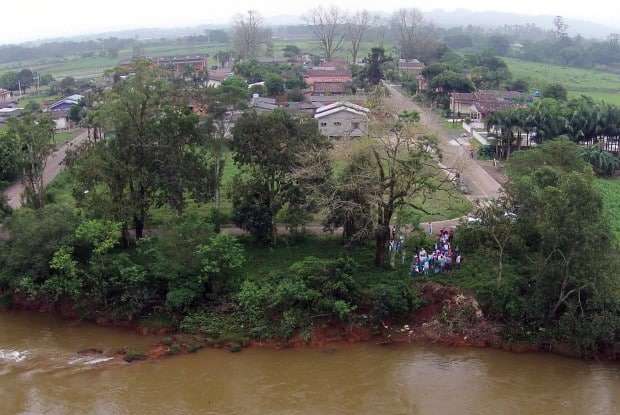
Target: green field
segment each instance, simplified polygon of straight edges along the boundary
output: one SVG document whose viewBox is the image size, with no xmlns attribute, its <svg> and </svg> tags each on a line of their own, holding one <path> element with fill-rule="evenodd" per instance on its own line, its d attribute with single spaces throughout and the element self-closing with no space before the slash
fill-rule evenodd
<svg viewBox="0 0 620 415">
<path fill-rule="evenodd" d="M 92 78 L 101 76 L 107 70 L 115 67 L 121 62 L 130 60 L 132 56 L 132 49 L 122 49 L 117 58 L 92 56 L 94 57 L 69 56 L 36 60 L 15 62 L 8 64 L 0 64 L 0 74 L 7 71 L 17 71 L 26 67 L 44 74 L 50 74 L 57 78 L 69 76 L 76 78 Z M 145 45 L 144 50 L 146 55 L 154 57 L 161 56 L 178 56 L 196 54 L 208 54 L 212 56 L 219 51 L 232 49 L 232 44 L 217 43 L 213 42 L 207 43 L 188 43 L 176 40 L 171 40 L 164 43 L 158 44 Z M 320 54 L 319 43 L 313 40 L 297 40 L 291 41 L 276 39 L 273 43 L 274 56 L 282 58 L 282 48 L 286 45 L 292 44 L 301 48 L 304 53 Z M 368 42 L 363 42 L 360 48 L 359 57 L 365 56 L 375 44 Z M 348 43 L 336 55 L 340 57 L 350 57 Z"/>
<path fill-rule="evenodd" d="M 620 238 L 620 179 L 597 179 L 596 183 L 596 187 L 601 191 L 605 208 L 613 230 L 617 238 Z"/>
<path fill-rule="evenodd" d="M 603 100 L 607 102 L 620 105 L 620 75 L 593 69 L 585 69 L 519 60 L 510 58 L 503 58 L 506 62 L 513 75 L 513 79 L 524 79 L 528 81 L 532 89 L 542 89 L 546 84 L 553 83 L 561 83 L 566 87 L 571 97 L 582 95 L 586 95 L 598 100 Z"/>
</svg>

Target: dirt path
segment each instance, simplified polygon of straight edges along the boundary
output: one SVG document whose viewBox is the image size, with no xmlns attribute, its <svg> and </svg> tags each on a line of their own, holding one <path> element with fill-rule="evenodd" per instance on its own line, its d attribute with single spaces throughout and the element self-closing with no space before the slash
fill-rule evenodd
<svg viewBox="0 0 620 415">
<path fill-rule="evenodd" d="M 81 143 L 87 139 L 87 132 L 84 131 L 77 135 L 76 137 L 60 146 L 48 159 L 46 167 L 44 171 L 44 184 L 47 185 L 62 171 L 64 167 L 63 163 L 67 150 L 76 145 Z M 4 192 L 7 198 L 9 206 L 14 210 L 22 206 L 22 196 L 25 189 L 21 181 L 15 183 L 7 188 Z"/>
<path fill-rule="evenodd" d="M 399 90 L 399 88 L 393 85 L 386 84 L 392 94 L 386 100 L 386 104 L 391 111 L 398 114 L 404 110 L 413 110 L 419 112 L 421 122 L 433 133 L 438 137 L 440 149 L 443 157 L 442 163 L 445 167 L 458 171 L 464 184 L 468 188 L 470 198 L 474 200 L 488 200 L 498 197 L 502 186 L 470 156 L 467 146 L 458 136 L 460 131 L 452 132 L 445 128 L 440 117 L 427 109 L 423 108 Z"/>
</svg>

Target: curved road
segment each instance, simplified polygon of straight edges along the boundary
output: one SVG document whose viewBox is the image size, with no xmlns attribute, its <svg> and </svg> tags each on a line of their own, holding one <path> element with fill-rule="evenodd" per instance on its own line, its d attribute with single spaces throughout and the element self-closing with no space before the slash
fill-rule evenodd
<svg viewBox="0 0 620 415">
<path fill-rule="evenodd" d="M 397 114 L 405 110 L 414 110 L 420 114 L 420 121 L 433 133 L 438 137 L 438 144 L 442 154 L 442 164 L 447 168 L 460 174 L 461 179 L 469 191 L 469 198 L 475 201 L 483 201 L 497 198 L 501 191 L 501 185 L 478 164 L 475 160 L 470 157 L 469 150 L 459 140 L 457 134 L 446 129 L 443 124 L 443 119 L 431 111 L 422 107 L 400 91 L 398 87 L 385 83 L 390 92 L 390 96 L 384 99 L 386 106 L 393 112 Z"/>
</svg>

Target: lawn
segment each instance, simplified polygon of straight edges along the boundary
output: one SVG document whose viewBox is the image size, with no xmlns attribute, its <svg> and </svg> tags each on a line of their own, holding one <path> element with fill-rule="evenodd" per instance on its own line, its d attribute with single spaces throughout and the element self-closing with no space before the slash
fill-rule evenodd
<svg viewBox="0 0 620 415">
<path fill-rule="evenodd" d="M 610 221 L 611 226 L 616 236 L 620 240 L 620 179 L 597 179 L 595 183 L 596 187 L 601 191 L 606 212 Z"/>
<path fill-rule="evenodd" d="M 620 75 L 593 69 L 585 69 L 549 64 L 526 61 L 509 58 L 503 58 L 506 62 L 513 76 L 513 79 L 524 79 L 528 81 L 532 90 L 536 89 L 541 90 L 546 84 L 556 82 L 564 85 L 567 89 L 571 97 L 582 95 L 586 95 L 598 100 L 604 100 L 611 103 L 620 105 Z"/>
<path fill-rule="evenodd" d="M 54 135 L 54 144 L 59 145 L 63 144 L 72 139 L 76 136 L 76 132 L 74 131 L 62 131 L 64 132 L 59 132 Z"/>
</svg>

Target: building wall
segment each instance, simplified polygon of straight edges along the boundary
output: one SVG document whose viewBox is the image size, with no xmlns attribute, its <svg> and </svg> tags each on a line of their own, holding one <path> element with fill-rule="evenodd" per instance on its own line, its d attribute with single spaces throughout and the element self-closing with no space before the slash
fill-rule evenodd
<svg viewBox="0 0 620 415">
<path fill-rule="evenodd" d="M 347 111 L 342 111 L 318 119 L 319 129 L 322 134 L 328 137 L 357 137 L 366 136 L 368 133 L 368 119 L 366 116 L 354 114 Z M 359 129 L 353 129 L 353 123 L 359 123 Z"/>
</svg>

